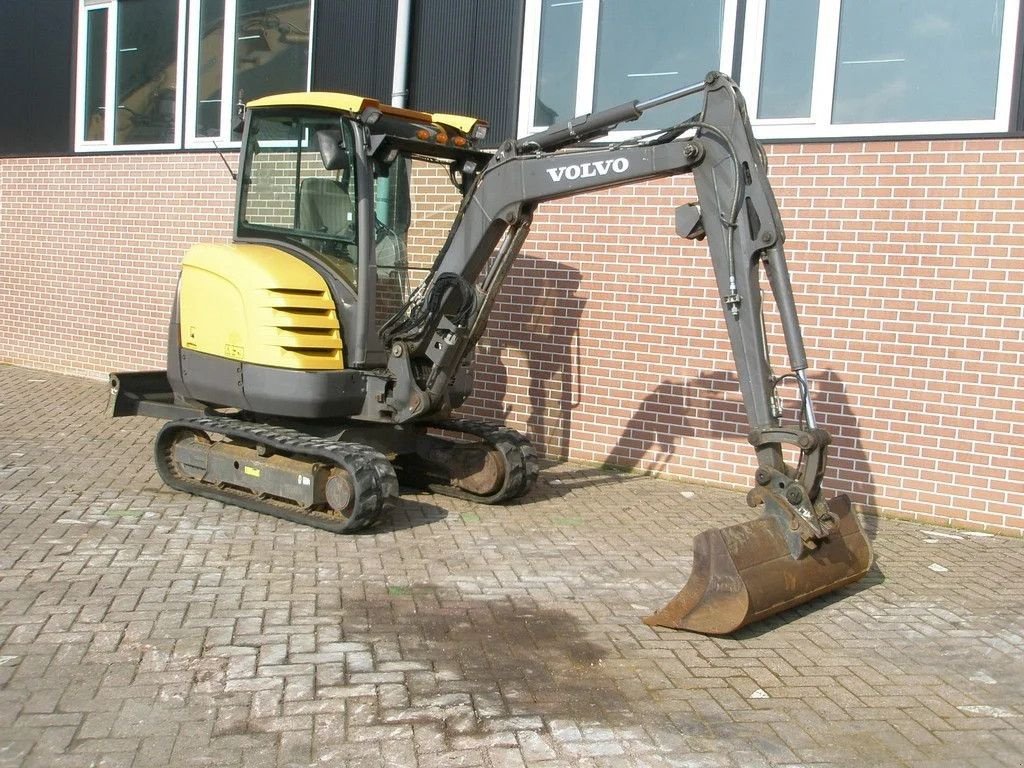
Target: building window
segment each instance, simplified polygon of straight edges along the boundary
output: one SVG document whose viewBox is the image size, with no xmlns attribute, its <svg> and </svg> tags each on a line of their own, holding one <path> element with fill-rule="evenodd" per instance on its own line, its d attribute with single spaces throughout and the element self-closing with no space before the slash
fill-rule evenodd
<svg viewBox="0 0 1024 768">
<path fill-rule="evenodd" d="M 1008 130 L 1019 4 L 1016 0 L 901 0 L 748 0 L 741 81 L 760 138 L 788 138 L 1000 132 Z"/>
<path fill-rule="evenodd" d="M 759 138 L 825 138 L 1006 132 L 1010 124 L 1020 0 L 778 0 L 746 0 L 742 26 L 737 24 L 737 0 L 526 0 L 519 134 L 526 135 L 586 113 L 636 99 L 647 99 L 700 80 L 710 69 L 730 72 L 734 47 L 739 47 L 741 84 Z M 699 95 L 647 112 L 640 120 L 620 127 L 627 132 L 668 126 L 699 109 Z"/>
<path fill-rule="evenodd" d="M 587 113 L 637 99 L 644 100 L 701 81 L 709 70 L 731 71 L 737 0 L 527 0 L 520 109 L 520 135 L 524 135 Z M 699 110 L 699 98 L 688 98 L 649 111 L 637 121 L 621 127 L 623 131 L 652 130 L 676 123 Z"/>
<path fill-rule="evenodd" d="M 177 146 L 180 140 L 181 83 L 183 78 L 184 0 L 120 0 L 116 2 L 84 3 L 81 9 L 78 54 L 78 82 L 76 118 L 76 149 L 163 148 Z"/>
<path fill-rule="evenodd" d="M 237 105 L 269 94 L 307 90 L 310 76 L 310 43 L 313 8 L 311 0 L 190 0 L 190 51 L 196 51 L 189 58 L 189 90 L 186 121 L 188 146 L 206 146 L 230 142 L 239 138 L 231 134 L 237 119 Z"/>
<path fill-rule="evenodd" d="M 313 0 L 80 0 L 76 105 L 75 147 L 78 151 L 202 147 L 232 143 L 238 103 L 273 93 L 307 90 L 310 76 L 310 36 Z"/>
<path fill-rule="evenodd" d="M 104 141 L 106 134 L 106 72 L 108 19 L 109 13 L 108 8 L 102 7 L 89 10 L 86 16 L 85 32 L 87 54 L 84 61 L 84 101 L 83 105 L 84 119 L 82 128 L 78 137 L 79 141 Z"/>
</svg>

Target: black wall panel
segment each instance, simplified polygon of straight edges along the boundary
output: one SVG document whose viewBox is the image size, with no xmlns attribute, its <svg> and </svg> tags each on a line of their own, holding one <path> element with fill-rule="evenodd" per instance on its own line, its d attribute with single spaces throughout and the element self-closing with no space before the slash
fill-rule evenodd
<svg viewBox="0 0 1024 768">
<path fill-rule="evenodd" d="M 312 83 L 312 90 L 337 91 L 372 97 L 390 104 L 392 85 L 395 44 L 395 23 L 398 0 L 320 0 L 316 3 L 314 25 Z"/>
<path fill-rule="evenodd" d="M 0 123 L 0 156 L 37 156 L 69 154 L 72 149 L 73 83 L 76 0 L 47 0 L 43 2 L 29 2 L 25 0 L 0 0 L 0 91 L 5 113 Z"/>
<path fill-rule="evenodd" d="M 1011 107 L 1011 117 L 1010 134 L 1019 136 L 1024 134 L 1024 93 L 1021 92 L 1024 88 L 1024 14 L 1022 14 L 1018 22 L 1015 52 L 1017 66 L 1014 71 L 1014 84 Z"/>
<path fill-rule="evenodd" d="M 516 0 L 415 0 L 414 12 L 409 106 L 427 111 L 440 111 L 472 115 L 486 119 L 491 125 L 487 145 L 494 146 L 516 133 L 523 18 L 523 1 Z"/>
</svg>

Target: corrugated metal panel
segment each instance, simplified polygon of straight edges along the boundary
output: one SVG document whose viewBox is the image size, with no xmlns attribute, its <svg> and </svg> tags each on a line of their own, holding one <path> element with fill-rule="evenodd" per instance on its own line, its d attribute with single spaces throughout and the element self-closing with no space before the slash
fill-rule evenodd
<svg viewBox="0 0 1024 768">
<path fill-rule="evenodd" d="M 489 145 L 494 146 L 515 134 L 518 101 L 523 19 L 523 0 L 418 0 L 415 4 L 410 81 L 410 106 L 418 109 L 468 114 L 490 121 Z"/>
<path fill-rule="evenodd" d="M 0 2 L 0 71 L 5 73 L 0 91 L 5 111 L 4 119 L 0 121 L 0 156 L 36 156 L 69 154 L 72 148 L 73 76 L 76 3 L 72 0 L 50 0 L 44 4 L 32 2 Z"/>
<path fill-rule="evenodd" d="M 312 90 L 339 91 L 372 97 L 390 103 L 393 73 L 397 0 L 318 0 L 315 7 L 313 50 Z"/>
</svg>

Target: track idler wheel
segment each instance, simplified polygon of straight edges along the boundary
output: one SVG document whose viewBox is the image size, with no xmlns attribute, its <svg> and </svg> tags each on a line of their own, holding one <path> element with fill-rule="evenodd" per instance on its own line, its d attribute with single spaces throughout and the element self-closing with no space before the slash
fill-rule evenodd
<svg viewBox="0 0 1024 768">
<path fill-rule="evenodd" d="M 443 468 L 450 478 L 451 485 L 476 496 L 489 496 L 500 490 L 505 481 L 506 469 L 502 454 L 495 448 L 484 443 L 457 443 L 425 435 L 420 440 L 418 447 L 420 457 L 430 465 Z"/>
<path fill-rule="evenodd" d="M 351 475 L 343 469 L 335 467 L 330 470 L 325 483 L 324 496 L 329 508 L 346 520 L 350 518 L 356 499 L 356 489 Z"/>
<path fill-rule="evenodd" d="M 446 432 L 449 436 L 442 437 L 425 431 L 417 440 L 416 453 L 400 457 L 396 464 L 402 481 L 414 487 L 422 487 L 441 494 L 485 504 L 495 504 L 518 498 L 529 492 L 537 480 L 539 469 L 535 450 L 527 438 L 510 428 L 481 421 L 459 419 L 429 424 L 424 427 Z"/>
<path fill-rule="evenodd" d="M 837 521 L 827 537 L 819 541 L 815 549 L 798 558 L 793 557 L 781 523 L 777 517 L 768 515 L 756 520 L 702 532 L 695 537 L 693 569 L 685 586 L 666 606 L 644 620 L 646 624 L 715 635 L 729 634 L 744 626 L 833 591 L 862 578 L 870 568 L 872 560 L 870 545 L 845 494 L 828 501 L 829 512 Z"/>
</svg>

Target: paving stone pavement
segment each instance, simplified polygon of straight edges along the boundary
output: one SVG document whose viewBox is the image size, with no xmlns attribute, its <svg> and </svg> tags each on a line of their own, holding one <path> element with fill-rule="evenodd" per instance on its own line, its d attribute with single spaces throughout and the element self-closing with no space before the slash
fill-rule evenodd
<svg viewBox="0 0 1024 768">
<path fill-rule="evenodd" d="M 561 464 L 546 467 L 535 491 L 515 505 L 491 508 L 423 494 L 404 496 L 389 525 L 370 535 L 334 536 L 164 488 L 151 466 L 152 419 L 106 419 L 104 384 L 0 365 L 0 767 L 67 768 L 387 766 L 521 768 L 624 766 L 1024 766 L 1024 541 L 870 518 L 877 565 L 863 582 L 724 639 L 649 629 L 639 619 L 673 595 L 689 574 L 692 536 L 703 528 L 749 518 L 741 493 Z"/>
</svg>

